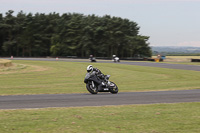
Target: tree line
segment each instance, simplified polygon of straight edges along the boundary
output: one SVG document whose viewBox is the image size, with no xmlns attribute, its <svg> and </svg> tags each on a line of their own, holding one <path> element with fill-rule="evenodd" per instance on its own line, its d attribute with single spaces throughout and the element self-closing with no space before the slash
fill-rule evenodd
<svg viewBox="0 0 200 133">
<path fill-rule="evenodd" d="M 140 28 L 137 23 L 129 20 L 118 17 L 111 17 L 110 15 L 106 15 L 101 17 L 94 15 L 85 15 L 77 13 L 65 13 L 61 15 L 58 13 L 48 13 L 50 14 L 38 13 L 34 14 L 30 13 L 25 13 L 22 11 L 18 12 L 17 15 L 13 15 L 14 11 L 10 10 L 4 14 L 0 13 L 0 56 L 19 56 L 26 57 L 53 56 L 68 56 L 87 57 L 92 54 L 97 57 L 110 57 L 114 54 L 120 57 L 133 57 L 137 55 L 147 56 L 151 56 L 151 49 L 148 42 L 149 37 L 147 36 L 139 35 L 139 30 Z"/>
</svg>

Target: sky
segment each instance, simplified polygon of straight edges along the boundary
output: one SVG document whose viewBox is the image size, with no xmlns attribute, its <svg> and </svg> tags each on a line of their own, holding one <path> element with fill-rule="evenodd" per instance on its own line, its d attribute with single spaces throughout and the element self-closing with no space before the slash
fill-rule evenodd
<svg viewBox="0 0 200 133">
<path fill-rule="evenodd" d="M 25 13 L 44 13 L 46 14 L 54 12 L 62 14 L 65 13 L 80 13 L 85 15 L 94 14 L 97 16 L 109 15 L 126 19 L 136 22 L 140 28 L 139 33 L 140 35 L 149 36 L 149 41 L 150 46 L 191 46 L 200 47 L 200 0 L 0 0 L 0 13 L 5 14 L 9 10 L 14 10 L 14 15 L 22 10 Z"/>
</svg>

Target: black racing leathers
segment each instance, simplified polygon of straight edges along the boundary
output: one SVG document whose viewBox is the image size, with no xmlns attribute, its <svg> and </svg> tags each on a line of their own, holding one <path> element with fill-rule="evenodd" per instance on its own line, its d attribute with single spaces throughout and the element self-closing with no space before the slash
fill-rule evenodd
<svg viewBox="0 0 200 133">
<path fill-rule="evenodd" d="M 104 80 L 105 77 L 103 73 L 97 68 L 93 68 L 93 71 L 95 71 L 97 76 L 101 79 Z"/>
<path fill-rule="evenodd" d="M 103 73 L 97 68 L 93 68 L 93 71 L 95 71 L 98 78 L 100 78 L 103 82 L 100 84 L 99 84 L 98 88 L 99 92 L 104 84 L 105 78 L 105 77 Z"/>
</svg>

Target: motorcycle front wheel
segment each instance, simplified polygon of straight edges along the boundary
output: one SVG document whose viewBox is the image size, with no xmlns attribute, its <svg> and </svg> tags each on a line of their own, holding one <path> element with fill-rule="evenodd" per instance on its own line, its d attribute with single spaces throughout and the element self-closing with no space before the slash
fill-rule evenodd
<svg viewBox="0 0 200 133">
<path fill-rule="evenodd" d="M 95 87 L 94 89 L 92 86 L 92 84 L 86 84 L 86 87 L 88 91 L 92 94 L 97 94 L 98 92 L 98 90 L 96 86 Z"/>
<path fill-rule="evenodd" d="M 109 89 L 112 94 L 117 94 L 118 93 L 118 89 L 117 85 L 113 82 L 111 82 L 111 84 L 109 88 Z"/>
</svg>

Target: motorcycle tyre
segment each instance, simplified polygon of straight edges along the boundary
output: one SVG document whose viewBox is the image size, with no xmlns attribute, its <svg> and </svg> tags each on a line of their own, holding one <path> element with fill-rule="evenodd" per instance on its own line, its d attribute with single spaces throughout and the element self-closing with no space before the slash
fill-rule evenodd
<svg viewBox="0 0 200 133">
<path fill-rule="evenodd" d="M 86 87 L 88 91 L 92 94 L 97 94 L 98 93 L 98 89 L 97 88 L 95 92 L 92 88 L 91 90 L 90 85 L 92 84 L 86 84 Z"/>
<path fill-rule="evenodd" d="M 113 88 L 109 88 L 110 92 L 113 94 L 117 94 L 118 93 L 118 89 L 117 85 L 113 82 L 110 83 L 113 83 L 116 87 L 114 91 Z"/>
</svg>

